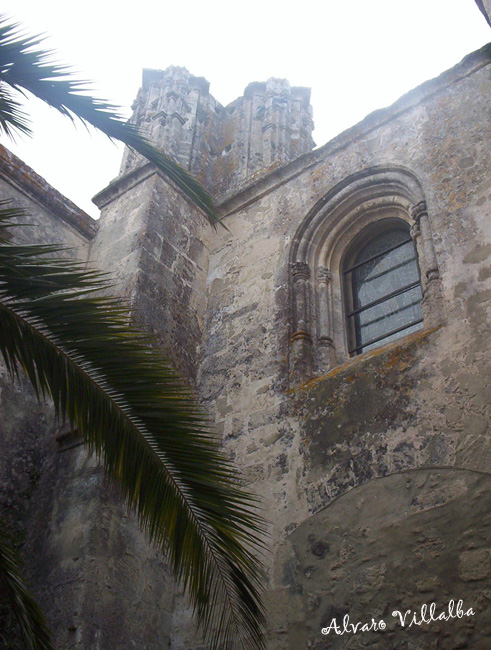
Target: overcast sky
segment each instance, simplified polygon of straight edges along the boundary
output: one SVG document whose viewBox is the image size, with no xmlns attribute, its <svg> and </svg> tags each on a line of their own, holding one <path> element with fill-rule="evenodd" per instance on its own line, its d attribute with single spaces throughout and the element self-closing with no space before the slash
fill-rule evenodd
<svg viewBox="0 0 491 650">
<path fill-rule="evenodd" d="M 122 3 L 106 0 L 75 2 L 56 0 L 3 0 L 2 11 L 23 25 L 27 33 L 46 33 L 48 46 L 57 51 L 59 61 L 72 65 L 82 78 L 93 80 L 96 94 L 123 107 L 126 116 L 140 85 L 142 68 L 164 69 L 170 65 L 186 66 L 193 75 L 207 77 L 211 92 L 224 106 L 241 94 L 248 83 L 275 77 L 287 78 L 291 84 L 312 87 L 316 144 L 321 145 L 374 110 L 391 104 L 402 94 L 459 62 L 468 53 L 491 41 L 491 32 L 473 0 L 309 0 L 298 1 L 254 0 L 239 4 L 223 0 L 199 0 Z M 97 218 L 98 211 L 89 199 L 117 175 L 122 151 L 101 136 L 90 134 L 80 125 L 75 130 L 69 121 L 37 103 L 29 102 L 29 110 L 35 115 L 33 140 L 18 138 L 15 144 L 3 137 L 1 141 L 74 202 Z"/>
</svg>

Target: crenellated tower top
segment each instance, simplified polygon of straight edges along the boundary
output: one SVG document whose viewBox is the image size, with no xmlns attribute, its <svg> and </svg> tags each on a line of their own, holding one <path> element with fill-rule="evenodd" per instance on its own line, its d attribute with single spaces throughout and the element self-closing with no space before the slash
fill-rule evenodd
<svg viewBox="0 0 491 650">
<path fill-rule="evenodd" d="M 313 125 L 309 88 L 291 87 L 288 81 L 273 78 L 265 82 L 255 82 L 248 85 L 243 95 L 224 108 L 209 92 L 209 84 L 204 78 L 191 75 L 185 68 L 172 66 L 163 71 L 144 69 L 141 88 L 134 103 L 132 120 L 146 131 L 153 142 L 173 159 L 189 171 L 206 187 L 218 197 L 237 191 L 252 179 L 276 166 L 283 165 L 313 148 L 314 144 L 312 137 Z M 123 158 L 120 174 L 125 174 L 143 161 L 138 155 L 127 150 Z"/>
</svg>

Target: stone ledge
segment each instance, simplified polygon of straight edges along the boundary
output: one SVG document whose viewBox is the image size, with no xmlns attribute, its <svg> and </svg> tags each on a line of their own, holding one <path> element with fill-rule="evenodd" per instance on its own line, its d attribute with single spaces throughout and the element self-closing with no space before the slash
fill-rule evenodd
<svg viewBox="0 0 491 650">
<path fill-rule="evenodd" d="M 89 240 L 94 237 L 98 229 L 97 222 L 85 212 L 54 188 L 42 177 L 20 159 L 0 144 L 0 178 L 29 198 L 33 200 L 56 217 L 67 223 L 79 233 Z"/>
<path fill-rule="evenodd" d="M 92 202 L 100 209 L 102 209 L 119 197 L 154 175 L 158 173 L 156 168 L 151 162 L 147 162 L 120 176 L 112 181 L 92 198 Z"/>
<path fill-rule="evenodd" d="M 361 354 L 355 356 L 329 370 L 328 372 L 313 378 L 300 385 L 296 390 L 290 389 L 290 393 L 296 392 L 300 395 L 305 391 L 307 391 L 324 381 L 339 374 L 370 362 L 371 360 L 388 352 L 390 355 L 393 351 L 397 356 L 397 351 L 402 352 L 419 341 L 424 341 L 432 334 L 440 330 L 442 325 L 429 328 L 424 328 L 387 344 Z"/>
</svg>

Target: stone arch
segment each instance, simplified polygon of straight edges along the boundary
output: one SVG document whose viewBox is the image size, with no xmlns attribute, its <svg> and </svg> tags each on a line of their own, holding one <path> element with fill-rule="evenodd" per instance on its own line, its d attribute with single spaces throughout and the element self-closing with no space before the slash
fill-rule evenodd
<svg viewBox="0 0 491 650">
<path fill-rule="evenodd" d="M 294 382 L 302 382 L 317 374 L 322 374 L 348 358 L 343 309 L 343 286 L 340 270 L 344 254 L 356 236 L 372 224 L 386 219 L 401 220 L 407 223 L 416 245 L 422 280 L 424 326 L 429 327 L 435 326 L 443 311 L 435 304 L 441 302 L 441 291 L 438 267 L 424 192 L 421 184 L 413 172 L 401 166 L 378 166 L 356 173 L 334 186 L 313 206 L 296 231 L 290 248 L 292 338 L 291 343 L 291 374 Z"/>
<path fill-rule="evenodd" d="M 346 492 L 306 519 L 289 535 L 278 551 L 278 562 L 287 587 L 295 598 L 286 640 L 296 639 L 296 647 L 328 647 L 334 650 L 364 647 L 386 650 L 397 648 L 436 647 L 442 650 L 470 647 L 491 635 L 487 601 L 476 594 L 489 587 L 489 562 L 488 525 L 491 517 L 488 506 L 491 490 L 490 475 L 462 468 L 433 468 L 423 467 L 371 480 Z M 439 612 L 446 610 L 451 599 L 462 599 L 466 610 L 472 606 L 475 615 L 422 625 L 402 626 L 392 612 L 410 610 L 419 613 L 423 605 L 434 602 Z M 321 631 L 335 618 L 342 629 L 345 614 L 352 623 L 384 620 L 387 626 L 383 633 L 372 631 L 340 635 L 336 634 L 322 635 Z M 427 646 L 428 638 L 439 637 L 438 645 Z"/>
</svg>

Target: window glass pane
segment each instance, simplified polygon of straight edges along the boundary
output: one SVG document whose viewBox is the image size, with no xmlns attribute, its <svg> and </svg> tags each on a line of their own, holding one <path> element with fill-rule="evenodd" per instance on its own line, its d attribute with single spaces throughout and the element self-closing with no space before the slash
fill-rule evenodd
<svg viewBox="0 0 491 650">
<path fill-rule="evenodd" d="M 421 304 L 422 299 L 418 265 L 414 245 L 406 230 L 394 229 L 377 236 L 361 249 L 356 258 L 347 278 L 351 285 L 352 306 L 350 318 L 355 331 L 357 352 L 362 352 L 405 335 L 420 328 L 422 319 Z"/>
</svg>

